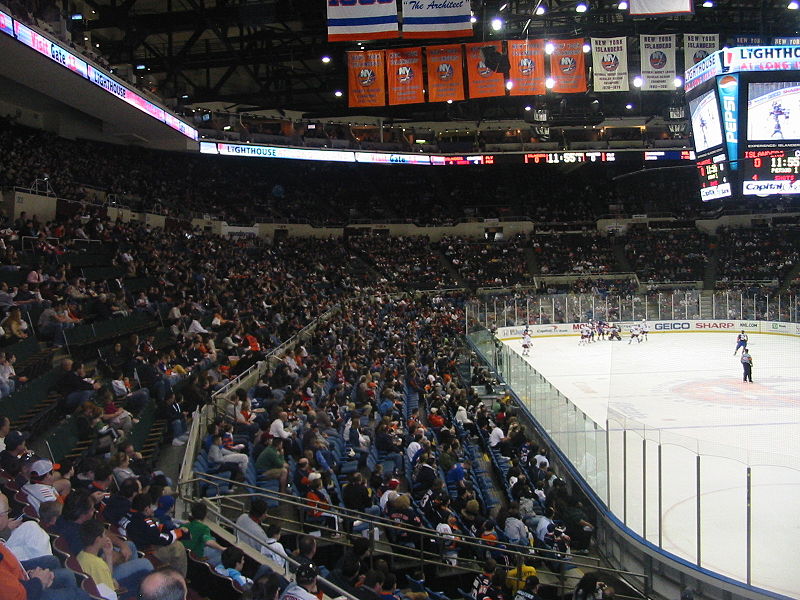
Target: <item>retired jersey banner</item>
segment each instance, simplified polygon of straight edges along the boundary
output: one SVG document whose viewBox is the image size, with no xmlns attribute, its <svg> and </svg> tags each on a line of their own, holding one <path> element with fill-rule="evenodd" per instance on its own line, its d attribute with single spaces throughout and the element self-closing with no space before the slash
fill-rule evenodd
<svg viewBox="0 0 800 600">
<path fill-rule="evenodd" d="M 493 47 L 498 53 L 502 53 L 502 42 L 494 42 L 465 44 L 466 50 L 469 98 L 477 98 L 499 96 L 505 95 L 505 82 L 503 73 L 492 70 L 485 66 L 482 49 L 488 47 Z"/>
<path fill-rule="evenodd" d="M 688 69 L 719 49 L 719 34 L 692 34 L 686 33 L 684 36 L 684 69 Z"/>
<path fill-rule="evenodd" d="M 693 4 L 692 0 L 630 0 L 629 5 L 629 11 L 631 15 L 665 15 L 693 13 Z"/>
<path fill-rule="evenodd" d="M 576 38 L 564 40 L 551 40 L 555 48 L 550 57 L 550 68 L 551 76 L 554 80 L 553 93 L 578 93 L 587 91 L 587 86 L 583 48 L 584 38 Z"/>
<path fill-rule="evenodd" d="M 507 42 L 510 65 L 509 79 L 513 84 L 509 94 L 513 96 L 532 95 L 542 95 L 546 93 L 545 77 L 544 40 L 510 40 Z"/>
<path fill-rule="evenodd" d="M 627 38 L 623 36 L 611 38 L 591 38 L 593 65 L 593 88 L 595 92 L 610 92 L 629 91 L 629 79 L 627 59 Z"/>
<path fill-rule="evenodd" d="M 327 14 L 328 26 L 328 41 L 355 41 L 359 40 L 393 38 L 399 37 L 397 6 L 395 0 L 375 0 L 369 4 L 356 3 L 355 0 L 328 0 Z"/>
<path fill-rule="evenodd" d="M 460 101 L 464 100 L 463 48 L 460 43 L 452 45 L 436 46 L 425 47 L 428 78 L 428 101 L 433 102 L 446 102 L 447 100 Z"/>
<path fill-rule="evenodd" d="M 676 76 L 675 53 L 675 34 L 666 35 L 640 35 L 642 91 L 663 91 L 675 89 L 674 81 Z"/>
<path fill-rule="evenodd" d="M 386 65 L 388 77 L 388 83 L 389 105 L 417 103 L 424 103 L 422 48 L 410 48 L 386 50 Z"/>
<path fill-rule="evenodd" d="M 350 107 L 381 107 L 386 105 L 386 97 L 384 63 L 384 50 L 371 50 L 370 51 L 352 52 L 347 52 L 348 74 L 348 95 Z"/>
<path fill-rule="evenodd" d="M 403 21 L 402 38 L 439 38 L 471 36 L 473 32 L 471 20 L 470 0 L 403 0 Z"/>
</svg>

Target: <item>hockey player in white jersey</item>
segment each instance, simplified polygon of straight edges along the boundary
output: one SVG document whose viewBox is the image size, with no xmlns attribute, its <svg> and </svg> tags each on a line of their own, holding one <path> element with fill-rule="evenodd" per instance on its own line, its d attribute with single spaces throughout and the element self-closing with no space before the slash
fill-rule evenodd
<svg viewBox="0 0 800 600">
<path fill-rule="evenodd" d="M 528 330 L 526 329 L 523 333 L 522 346 L 523 350 L 522 351 L 522 356 L 530 356 L 530 349 L 532 346 L 532 339 Z"/>
<path fill-rule="evenodd" d="M 648 338 L 649 326 L 646 320 L 647 319 L 642 319 L 640 326 L 641 338 L 646 342 Z"/>
<path fill-rule="evenodd" d="M 641 328 L 637 323 L 631 326 L 630 332 L 629 345 L 631 344 L 634 339 L 640 344 L 642 340 L 640 336 L 641 336 Z"/>
<path fill-rule="evenodd" d="M 591 328 L 585 324 L 581 329 L 580 339 L 579 341 L 579 345 L 586 345 L 589 343 L 591 336 Z"/>
</svg>

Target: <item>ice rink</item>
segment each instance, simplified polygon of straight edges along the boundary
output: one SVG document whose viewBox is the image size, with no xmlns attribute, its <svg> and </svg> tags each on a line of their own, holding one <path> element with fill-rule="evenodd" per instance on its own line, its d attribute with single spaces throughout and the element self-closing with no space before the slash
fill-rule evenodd
<svg viewBox="0 0 800 600">
<path fill-rule="evenodd" d="M 800 493 L 800 338 L 752 333 L 749 346 L 753 359 L 753 383 L 743 383 L 739 356 L 733 356 L 736 333 L 650 333 L 648 341 L 629 345 L 626 333 L 622 342 L 601 341 L 579 347 L 577 337 L 536 338 L 528 362 L 556 388 L 605 429 L 607 418 L 612 415 L 609 437 L 609 502 L 611 510 L 636 532 L 673 553 L 695 563 L 697 559 L 697 453 L 700 457 L 700 565 L 705 568 L 745 582 L 747 570 L 746 484 L 748 464 L 752 470 L 752 513 L 751 568 L 752 584 L 795 598 L 800 597 L 800 571 L 795 567 L 800 524 L 797 509 Z M 644 424 L 650 430 L 645 434 L 623 430 L 619 416 Z M 521 354 L 521 339 L 504 342 Z M 662 452 L 661 486 L 658 477 L 658 446 Z M 626 437 L 627 456 L 622 448 Z"/>
</svg>

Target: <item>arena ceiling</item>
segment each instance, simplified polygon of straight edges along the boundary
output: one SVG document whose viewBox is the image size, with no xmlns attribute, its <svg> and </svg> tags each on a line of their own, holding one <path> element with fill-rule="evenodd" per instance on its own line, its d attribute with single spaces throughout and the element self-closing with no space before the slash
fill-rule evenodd
<svg viewBox="0 0 800 600">
<path fill-rule="evenodd" d="M 462 121 L 521 118 L 524 104 L 547 104 L 553 110 L 580 114 L 600 111 L 606 117 L 630 116 L 625 106 L 634 96 L 639 116 L 662 116 L 670 104 L 683 102 L 679 92 L 591 94 L 563 97 L 549 93 L 548 98 L 505 98 L 474 100 L 451 105 L 435 104 L 348 110 L 345 96 L 337 99 L 332 92 L 346 89 L 345 51 L 359 49 L 355 43 L 328 43 L 326 32 L 326 2 L 322 0 L 82 0 L 86 37 L 122 72 L 130 71 L 163 97 L 187 104 L 221 103 L 231 111 L 273 110 L 302 111 L 307 118 L 345 117 L 353 114 L 370 115 L 405 121 Z M 576 0 L 471 0 L 477 20 L 472 37 L 459 40 L 463 42 L 553 36 L 631 36 L 629 49 L 631 73 L 637 68 L 638 34 L 649 33 L 719 32 L 723 42 L 733 35 L 793 36 L 800 33 L 800 10 L 787 10 L 788 0 L 714 0 L 714 7 L 703 7 L 698 0 L 695 15 L 663 18 L 633 18 L 610 0 L 592 0 L 588 12 L 576 13 Z M 365 47 L 385 48 L 419 45 L 419 40 L 382 40 L 365 43 Z M 498 33 L 492 31 L 489 23 L 504 5 L 505 28 Z M 539 17 L 534 12 L 540 1 L 548 10 Z M 331 56 L 331 62 L 322 63 L 322 56 Z"/>
</svg>

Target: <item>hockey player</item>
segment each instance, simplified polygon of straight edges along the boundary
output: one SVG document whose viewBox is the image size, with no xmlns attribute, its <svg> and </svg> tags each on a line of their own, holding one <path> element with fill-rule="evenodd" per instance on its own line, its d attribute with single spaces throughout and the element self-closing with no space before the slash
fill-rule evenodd
<svg viewBox="0 0 800 600">
<path fill-rule="evenodd" d="M 528 330 L 527 329 L 523 332 L 522 349 L 523 347 L 522 356 L 530 356 L 530 349 L 532 345 L 532 339 Z"/>
<path fill-rule="evenodd" d="M 590 337 L 589 342 L 593 342 L 595 341 L 596 329 L 596 325 L 594 321 L 595 320 L 590 319 L 589 322 Z"/>
<path fill-rule="evenodd" d="M 590 342 L 591 330 L 588 325 L 584 325 L 581 329 L 580 339 L 579 341 L 579 345 L 586 345 Z"/>
<path fill-rule="evenodd" d="M 742 330 L 737 336 L 737 341 L 735 350 L 734 354 L 735 356 L 738 352 L 741 347 L 744 353 L 747 349 L 748 335 Z"/>
<path fill-rule="evenodd" d="M 612 323 L 609 323 L 608 328 L 609 341 L 618 340 L 616 341 L 621 341 L 621 339 L 619 327 Z"/>
<path fill-rule="evenodd" d="M 648 337 L 649 327 L 647 323 L 646 319 L 642 319 L 641 325 L 640 326 L 641 336 L 644 341 L 647 341 Z"/>
<path fill-rule="evenodd" d="M 607 326 L 605 322 L 601 320 L 599 320 L 597 324 L 597 335 L 599 340 L 604 340 L 606 332 Z"/>
<path fill-rule="evenodd" d="M 631 326 L 630 332 L 629 345 L 631 344 L 634 339 L 640 344 L 642 340 L 640 336 L 641 332 L 641 328 L 637 323 Z"/>
</svg>

